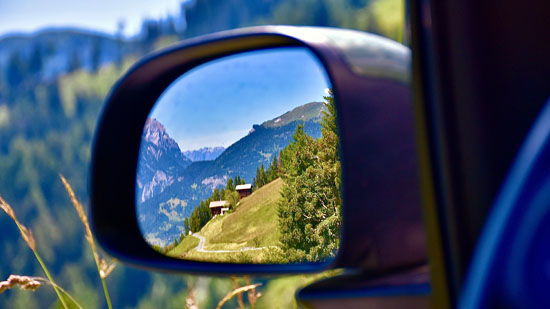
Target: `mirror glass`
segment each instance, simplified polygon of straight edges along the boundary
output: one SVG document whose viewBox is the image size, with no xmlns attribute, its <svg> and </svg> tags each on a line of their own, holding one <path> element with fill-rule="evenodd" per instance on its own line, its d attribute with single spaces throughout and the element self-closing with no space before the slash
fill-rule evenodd
<svg viewBox="0 0 550 309">
<path fill-rule="evenodd" d="M 334 257 L 339 247 L 341 219 L 340 167 L 336 118 L 330 83 L 324 67 L 308 49 L 299 47 L 286 47 L 247 52 L 218 59 L 199 66 L 185 73 L 171 84 L 158 99 L 147 120 L 143 131 L 136 177 L 136 214 L 143 237 L 154 250 L 171 257 L 188 260 L 227 263 L 260 263 L 275 264 L 325 261 Z"/>
</svg>

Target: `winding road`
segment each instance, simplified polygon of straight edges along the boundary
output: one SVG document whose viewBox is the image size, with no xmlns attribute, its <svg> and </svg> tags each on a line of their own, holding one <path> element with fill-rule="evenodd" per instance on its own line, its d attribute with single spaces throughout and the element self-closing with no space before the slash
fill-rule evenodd
<svg viewBox="0 0 550 309">
<path fill-rule="evenodd" d="M 198 239 L 199 239 L 199 244 L 193 249 L 195 249 L 199 252 L 212 253 L 223 253 L 242 252 L 247 251 L 260 250 L 265 249 L 271 247 L 275 247 L 277 246 L 261 247 L 245 247 L 240 249 L 234 250 L 208 250 L 204 249 L 205 237 L 201 236 L 196 233 L 190 235 Z"/>
</svg>

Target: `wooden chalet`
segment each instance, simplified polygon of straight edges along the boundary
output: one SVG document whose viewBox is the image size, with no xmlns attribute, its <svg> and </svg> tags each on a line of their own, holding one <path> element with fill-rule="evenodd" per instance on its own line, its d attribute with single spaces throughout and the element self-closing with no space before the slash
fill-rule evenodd
<svg viewBox="0 0 550 309">
<path fill-rule="evenodd" d="M 229 203 L 227 201 L 223 200 L 224 201 L 214 201 L 210 202 L 209 207 L 211 211 L 211 213 L 213 217 L 217 215 L 222 215 L 230 209 L 227 207 Z"/>
<path fill-rule="evenodd" d="M 239 194 L 241 199 L 242 198 L 248 196 L 252 193 L 252 185 L 250 184 L 244 184 L 242 185 L 238 185 L 236 186 L 236 190 Z"/>
</svg>

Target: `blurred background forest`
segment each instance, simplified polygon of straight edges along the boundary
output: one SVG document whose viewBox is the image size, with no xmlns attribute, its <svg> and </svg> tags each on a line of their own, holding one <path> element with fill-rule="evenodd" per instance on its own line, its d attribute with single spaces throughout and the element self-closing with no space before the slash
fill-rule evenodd
<svg viewBox="0 0 550 309">
<path fill-rule="evenodd" d="M 0 39 L 0 193 L 13 207 L 21 222 L 31 228 L 36 239 L 38 250 L 58 284 L 66 289 L 86 308 L 102 308 L 106 306 L 92 254 L 85 241 L 83 228 L 57 173 L 63 173 L 87 208 L 87 177 L 93 133 L 107 93 L 116 80 L 138 59 L 148 53 L 187 38 L 217 31 L 247 26 L 270 24 L 312 25 L 351 28 L 377 33 L 395 40 L 402 41 L 404 26 L 404 0 L 195 0 L 181 5 L 180 14 L 159 19 L 143 20 L 140 34 L 129 38 L 119 33 L 114 35 L 97 32 L 92 29 L 46 29 L 27 35 L 3 35 Z M 192 286 L 201 308 L 213 307 L 232 287 L 231 279 L 172 275 L 149 272 L 119 265 L 107 280 L 114 308 L 162 308 L 183 307 L 188 293 L 188 285 Z M 45 276 L 32 253 L 20 237 L 16 226 L 6 214 L 0 212 L 0 281 L 12 274 Z M 294 290 L 313 279 L 307 276 L 293 276 L 269 280 L 260 278 L 252 279 L 263 284 L 258 290 L 263 294 L 256 306 L 286 308 L 293 305 Z M 0 308 L 38 308 L 59 306 L 54 291 L 46 286 L 33 293 L 14 289 L 0 294 Z M 234 300 L 227 305 L 235 308 L 238 303 Z"/>
</svg>

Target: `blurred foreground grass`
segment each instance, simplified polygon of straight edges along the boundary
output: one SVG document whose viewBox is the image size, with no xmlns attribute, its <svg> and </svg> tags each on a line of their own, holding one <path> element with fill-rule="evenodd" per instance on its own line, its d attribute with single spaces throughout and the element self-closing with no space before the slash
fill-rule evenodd
<svg viewBox="0 0 550 309">
<path fill-rule="evenodd" d="M 183 276 L 179 279 L 185 283 L 185 288 L 178 291 L 171 291 L 163 277 L 154 275 L 158 282 L 153 282 L 151 294 L 142 301 L 138 307 L 157 309 L 161 302 L 163 308 L 181 307 L 182 303 L 188 307 L 209 308 L 215 305 L 219 308 L 223 305 L 234 308 L 235 304 L 240 308 L 245 308 L 246 303 L 253 308 L 298 308 L 294 295 L 298 289 L 316 280 L 337 274 L 340 270 L 331 270 L 319 274 L 287 276 L 256 283 L 247 276 L 240 278 L 216 278 Z M 85 308 L 77 302 L 79 297 L 89 298 L 81 293 L 75 293 L 76 298 L 64 289 L 56 284 L 49 271 L 36 250 L 36 245 L 32 231 L 19 222 L 11 206 L 0 196 L 0 207 L 14 222 L 20 230 L 20 234 L 27 246 L 33 251 L 47 278 L 12 275 L 5 281 L 0 282 L 0 293 L 18 286 L 23 291 L 34 292 L 45 283 L 53 287 L 59 301 L 58 306 L 66 309 L 71 308 Z M 88 220 L 82 205 L 78 200 L 72 188 L 66 179 L 60 174 L 60 178 L 83 225 L 86 239 L 97 266 L 97 271 L 102 282 L 107 307 L 112 308 L 108 290 L 105 279 L 112 273 L 115 267 L 114 262 L 109 263 L 98 254 Z M 259 288 L 264 284 L 266 288 Z M 219 300 L 214 297 L 212 295 L 218 296 Z M 241 285 L 244 280 L 246 285 Z M 225 297 L 220 296 L 225 292 Z M 243 297 L 246 292 L 247 297 Z"/>
</svg>

